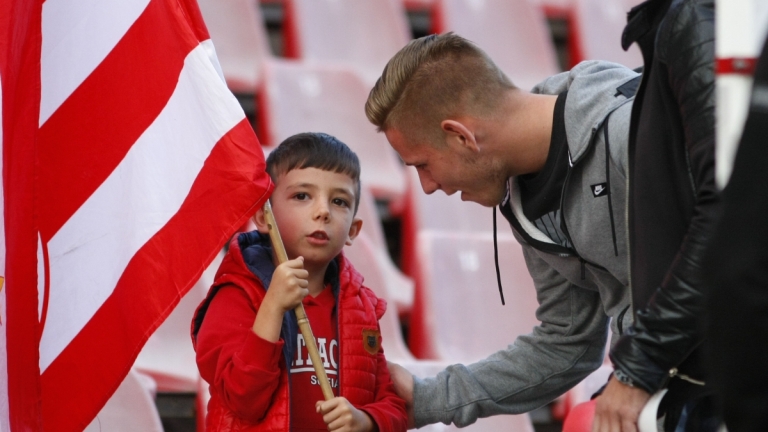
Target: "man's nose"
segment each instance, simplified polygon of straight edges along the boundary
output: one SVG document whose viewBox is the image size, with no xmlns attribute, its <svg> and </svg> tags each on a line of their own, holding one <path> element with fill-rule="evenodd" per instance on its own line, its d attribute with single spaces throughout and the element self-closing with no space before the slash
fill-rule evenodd
<svg viewBox="0 0 768 432">
<path fill-rule="evenodd" d="M 440 189 L 440 185 L 436 182 L 427 174 L 423 172 L 418 172 L 420 181 L 423 191 L 427 194 L 433 194 L 436 190 Z"/>
</svg>

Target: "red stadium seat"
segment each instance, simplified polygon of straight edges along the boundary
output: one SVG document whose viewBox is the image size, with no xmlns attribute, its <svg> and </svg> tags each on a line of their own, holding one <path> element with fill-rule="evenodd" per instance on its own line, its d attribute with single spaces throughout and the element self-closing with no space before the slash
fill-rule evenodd
<svg viewBox="0 0 768 432">
<path fill-rule="evenodd" d="M 433 24 L 435 31 L 439 33 L 452 31 L 472 41 L 484 50 L 518 87 L 527 90 L 542 80 L 559 72 L 554 47 L 543 12 L 525 0 L 437 0 L 437 7 Z"/>
<path fill-rule="evenodd" d="M 263 62 L 272 57 L 259 5 L 256 0 L 228 0 L 224 1 L 208 0 L 197 0 L 212 40 L 215 46 L 222 71 L 229 88 L 236 93 L 254 94 L 261 76 L 261 69 Z"/>
<path fill-rule="evenodd" d="M 372 86 L 378 78 L 387 62 L 411 38 L 404 8 L 400 0 L 382 0 L 370 1 L 348 0 L 284 0 L 285 10 L 285 52 L 287 57 L 296 58 L 308 61 L 337 62 L 352 66 L 361 72 L 368 87 Z"/>
<path fill-rule="evenodd" d="M 591 432 L 595 411 L 596 400 L 592 400 L 580 404 L 574 407 L 564 421 L 562 432 Z"/>
<path fill-rule="evenodd" d="M 362 169 L 362 183 L 371 189 L 376 198 L 392 202 L 401 200 L 405 191 L 405 177 L 403 167 L 396 154 L 388 144 L 384 135 L 376 132 L 374 126 L 368 122 L 363 109 L 370 88 L 355 71 L 346 67 L 283 61 L 273 61 L 266 64 L 263 90 L 259 92 L 262 117 L 259 123 L 263 128 L 260 134 L 261 142 L 268 145 L 276 145 L 286 138 L 296 133 L 309 131 L 324 132 L 335 136 L 351 147 L 360 158 Z"/>
</svg>

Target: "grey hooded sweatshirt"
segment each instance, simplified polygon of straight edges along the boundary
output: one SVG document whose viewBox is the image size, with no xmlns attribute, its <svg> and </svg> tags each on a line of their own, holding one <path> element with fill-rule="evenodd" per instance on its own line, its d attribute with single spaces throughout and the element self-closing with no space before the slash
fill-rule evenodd
<svg viewBox="0 0 768 432">
<path fill-rule="evenodd" d="M 627 145 L 631 106 L 639 75 L 635 71 L 613 63 L 590 61 L 579 64 L 570 71 L 553 76 L 534 87 L 532 93 L 556 95 L 568 90 L 564 112 L 570 166 L 562 193 L 561 210 L 565 231 L 574 248 L 566 248 L 555 243 L 524 216 L 516 179 L 511 177 L 507 182 L 508 194 L 500 206 L 523 248 L 526 263 L 535 285 L 539 304 L 536 315 L 541 324 L 528 335 L 521 336 L 504 350 L 474 364 L 450 366 L 433 378 L 414 378 L 414 414 L 416 427 L 439 422 L 464 426 L 474 423 L 478 418 L 501 414 L 519 414 L 543 406 L 573 387 L 602 364 L 610 325 L 614 341 L 631 322 L 626 226 Z"/>
</svg>

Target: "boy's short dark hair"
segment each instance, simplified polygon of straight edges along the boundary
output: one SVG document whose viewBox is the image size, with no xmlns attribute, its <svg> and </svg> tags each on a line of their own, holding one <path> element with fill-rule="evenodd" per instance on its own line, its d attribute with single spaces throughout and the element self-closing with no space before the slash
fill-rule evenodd
<svg viewBox="0 0 768 432">
<path fill-rule="evenodd" d="M 266 162 L 266 170 L 275 183 L 278 176 L 295 169 L 315 168 L 347 175 L 353 179 L 355 186 L 355 196 L 354 215 L 358 211 L 360 196 L 360 164 L 357 155 L 344 143 L 333 136 L 323 133 L 313 133 L 296 134 L 286 139 L 268 155 Z"/>
</svg>

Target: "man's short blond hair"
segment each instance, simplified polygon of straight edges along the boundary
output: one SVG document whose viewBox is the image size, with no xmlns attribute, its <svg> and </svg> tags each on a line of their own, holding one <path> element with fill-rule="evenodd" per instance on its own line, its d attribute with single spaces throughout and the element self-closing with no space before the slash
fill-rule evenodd
<svg viewBox="0 0 768 432">
<path fill-rule="evenodd" d="M 432 35 L 413 40 L 398 52 L 388 63 L 369 95 L 365 108 L 368 119 L 381 131 L 396 129 L 414 139 L 436 143 L 442 135 L 440 124 L 443 120 L 463 115 L 490 116 L 500 105 L 506 90 L 516 88 L 513 84 L 485 53 L 473 43 L 453 33 L 440 35 Z"/>
</svg>

